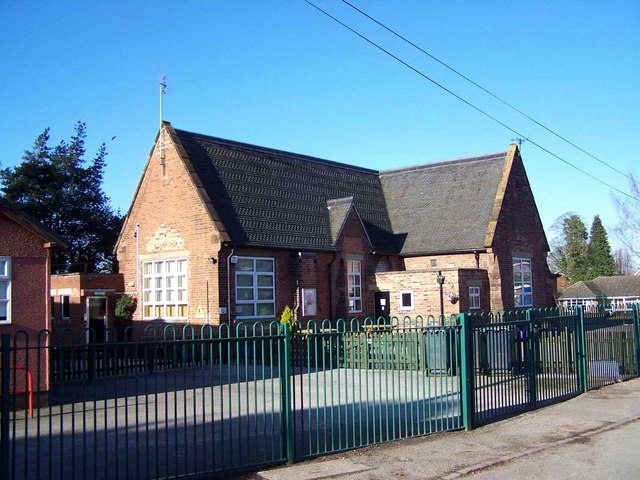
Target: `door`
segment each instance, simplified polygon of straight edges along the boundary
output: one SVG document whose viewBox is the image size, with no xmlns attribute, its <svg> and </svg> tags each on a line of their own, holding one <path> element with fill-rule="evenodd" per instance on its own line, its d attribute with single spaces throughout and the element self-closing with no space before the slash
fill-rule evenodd
<svg viewBox="0 0 640 480">
<path fill-rule="evenodd" d="M 382 318 L 385 320 L 379 320 L 385 323 L 389 323 L 389 306 L 390 292 L 375 292 L 374 296 L 375 302 L 375 317 L 376 321 Z"/>
<path fill-rule="evenodd" d="M 107 311 L 107 297 L 87 297 L 87 306 L 86 321 L 85 325 L 87 329 L 87 341 L 92 342 L 101 343 L 105 341 L 105 330 L 108 326 Z"/>
</svg>

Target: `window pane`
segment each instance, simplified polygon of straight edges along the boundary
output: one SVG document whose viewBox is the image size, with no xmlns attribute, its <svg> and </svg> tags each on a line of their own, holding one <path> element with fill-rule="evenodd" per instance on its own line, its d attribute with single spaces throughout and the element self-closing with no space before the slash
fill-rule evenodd
<svg viewBox="0 0 640 480">
<path fill-rule="evenodd" d="M 187 261 L 183 259 L 184 260 L 178 260 L 177 265 L 177 272 L 180 273 L 186 273 Z"/>
<path fill-rule="evenodd" d="M 273 290 L 269 288 L 259 288 L 258 291 L 258 300 L 272 300 L 273 298 Z"/>
<path fill-rule="evenodd" d="M 150 263 L 144 263 L 144 268 L 143 268 L 145 276 L 151 273 L 152 271 L 152 264 Z"/>
<path fill-rule="evenodd" d="M 268 304 L 258 304 L 257 307 L 258 312 L 257 315 L 260 316 L 274 316 L 274 304 L 270 303 L 266 303 Z"/>
<path fill-rule="evenodd" d="M 166 280 L 166 288 L 172 288 L 173 286 L 173 277 L 167 277 Z"/>
<path fill-rule="evenodd" d="M 402 293 L 401 298 L 401 303 L 403 307 L 408 307 L 412 306 L 412 294 L 408 292 L 404 293 Z"/>
<path fill-rule="evenodd" d="M 253 300 L 254 298 L 253 289 L 243 288 L 238 288 L 237 291 L 237 300 L 240 301 L 246 301 Z"/>
<path fill-rule="evenodd" d="M 258 275 L 258 283 L 257 281 L 258 286 L 273 286 L 273 276 L 271 275 Z"/>
<path fill-rule="evenodd" d="M 166 301 L 169 302 L 173 300 L 173 291 L 171 290 L 167 290 L 166 293 Z"/>
<path fill-rule="evenodd" d="M 175 317 L 176 310 L 174 305 L 168 305 L 166 308 L 166 316 L 170 318 Z"/>
<path fill-rule="evenodd" d="M 157 277 L 155 280 L 155 288 L 157 289 L 161 289 L 162 287 L 162 277 Z"/>
<path fill-rule="evenodd" d="M 0 299 L 4 300 L 8 300 L 8 288 L 9 282 L 5 280 L 0 280 Z"/>
<path fill-rule="evenodd" d="M 270 260 L 262 259 L 257 259 L 256 262 L 256 271 L 259 272 L 273 272 L 273 260 L 269 259 Z"/>
<path fill-rule="evenodd" d="M 237 278 L 237 286 L 240 287 L 253 287 L 253 275 L 243 275 L 239 274 L 236 278 Z"/>
<path fill-rule="evenodd" d="M 238 317 L 253 317 L 254 315 L 254 304 L 241 304 L 236 306 L 236 313 Z"/>
<path fill-rule="evenodd" d="M 164 264 L 166 265 L 165 272 L 168 273 L 174 273 L 175 269 L 175 261 L 168 261 Z"/>
<path fill-rule="evenodd" d="M 178 276 L 177 279 L 177 286 L 181 288 L 186 286 L 186 276 Z"/>
<path fill-rule="evenodd" d="M 145 289 L 149 289 L 151 286 L 151 279 L 147 277 L 143 279 L 143 286 Z"/>
<path fill-rule="evenodd" d="M 162 273 L 162 262 L 155 262 L 154 265 L 155 269 L 155 273 L 158 274 Z"/>
<path fill-rule="evenodd" d="M 164 293 L 160 290 L 156 290 L 158 291 L 155 291 L 155 301 L 157 302 L 161 302 L 162 300 L 162 293 Z"/>
<path fill-rule="evenodd" d="M 150 291 L 146 291 L 144 292 L 143 301 L 146 302 L 150 302 L 151 300 L 151 293 Z"/>
<path fill-rule="evenodd" d="M 7 306 L 8 302 L 4 301 L 0 301 L 0 320 L 7 320 Z"/>
<path fill-rule="evenodd" d="M 236 270 L 239 271 L 253 271 L 253 259 L 246 259 L 240 258 L 237 263 L 236 266 Z"/>
<path fill-rule="evenodd" d="M 186 300 L 186 291 L 187 290 L 182 289 L 178 290 L 178 296 L 177 300 L 181 302 Z"/>
</svg>

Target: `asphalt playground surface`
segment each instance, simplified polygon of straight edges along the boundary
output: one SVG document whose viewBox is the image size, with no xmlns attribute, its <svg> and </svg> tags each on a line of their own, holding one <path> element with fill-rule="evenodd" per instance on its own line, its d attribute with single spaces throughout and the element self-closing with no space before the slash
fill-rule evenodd
<svg viewBox="0 0 640 480">
<path fill-rule="evenodd" d="M 590 391 L 565 402 L 527 413 L 470 431 L 448 432 L 382 444 L 297 464 L 235 477 L 246 480 L 310 480 L 332 478 L 355 480 L 398 479 L 412 480 L 423 479 L 440 479 L 451 480 L 473 476 L 474 479 L 505 479 L 534 478 L 557 479 L 640 479 L 640 378 Z"/>
</svg>

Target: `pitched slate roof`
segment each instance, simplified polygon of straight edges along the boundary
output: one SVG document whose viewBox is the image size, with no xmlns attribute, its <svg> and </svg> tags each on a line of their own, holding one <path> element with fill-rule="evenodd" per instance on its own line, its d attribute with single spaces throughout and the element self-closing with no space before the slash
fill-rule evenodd
<svg viewBox="0 0 640 480">
<path fill-rule="evenodd" d="M 334 248 L 329 211 L 327 201 L 351 196 L 374 248 L 379 251 L 393 253 L 397 251 L 377 171 L 338 163 L 307 156 L 236 142 L 175 129 L 177 137 L 188 157 L 197 177 L 204 187 L 233 244 L 249 246 L 270 246 L 283 248 L 329 250 Z"/>
<path fill-rule="evenodd" d="M 406 234 L 401 251 L 405 255 L 480 250 L 485 247 L 484 242 L 497 193 L 503 174 L 507 152 L 381 172 L 381 180 L 393 230 L 397 234 Z"/>
<path fill-rule="evenodd" d="M 563 290 L 558 297 L 561 299 L 575 298 L 626 297 L 631 297 L 640 296 L 640 277 L 631 275 L 626 276 L 621 276 L 599 277 L 590 281 L 582 281 L 572 285 Z"/>
<path fill-rule="evenodd" d="M 283 151 L 271 149 L 175 129 L 165 122 L 174 138 L 184 150 L 185 159 L 196 183 L 210 202 L 209 207 L 218 221 L 222 224 L 230 241 L 236 245 L 301 249 L 330 250 L 335 248 L 336 235 L 351 207 L 356 209 L 373 249 L 381 253 L 394 253 L 406 255 L 480 250 L 486 247 L 485 238 L 504 175 L 507 152 L 382 172 Z"/>
</svg>

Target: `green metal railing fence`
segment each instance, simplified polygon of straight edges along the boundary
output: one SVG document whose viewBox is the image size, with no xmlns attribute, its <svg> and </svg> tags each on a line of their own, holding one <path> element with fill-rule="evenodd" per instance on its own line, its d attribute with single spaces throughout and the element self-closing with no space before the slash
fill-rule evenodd
<svg viewBox="0 0 640 480">
<path fill-rule="evenodd" d="M 95 343 L 95 332 L 64 332 L 54 339 L 47 330 L 32 337 L 25 332 L 2 336 L 0 457 L 2 478 L 176 478 L 256 469 L 403 438 L 478 426 L 640 374 L 640 328 L 637 309 L 610 315 L 603 308 L 596 311 L 547 309 L 487 314 L 460 314 L 441 322 L 432 317 L 387 321 L 340 321 L 290 325 L 277 323 L 194 328 L 147 328 L 143 333 L 106 331 L 103 342 Z M 32 374 L 33 417 L 29 416 L 26 371 Z"/>
</svg>

